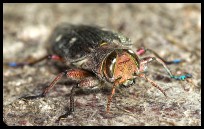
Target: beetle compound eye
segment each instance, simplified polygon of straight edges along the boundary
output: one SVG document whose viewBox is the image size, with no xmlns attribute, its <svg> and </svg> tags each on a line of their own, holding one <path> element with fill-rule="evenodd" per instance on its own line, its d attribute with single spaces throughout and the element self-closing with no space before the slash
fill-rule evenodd
<svg viewBox="0 0 204 129">
<path fill-rule="evenodd" d="M 105 74 L 107 78 L 112 78 L 113 77 L 114 69 L 116 61 L 116 57 L 117 55 L 115 51 L 113 52 L 109 55 L 108 56 L 106 59 L 104 67 L 105 71 L 104 69 L 104 74 Z"/>
<path fill-rule="evenodd" d="M 135 53 L 135 52 L 129 49 L 130 50 L 126 50 L 128 54 L 130 54 L 134 59 L 138 68 L 139 68 L 140 64 L 139 65 L 140 61 L 138 57 Z"/>
</svg>

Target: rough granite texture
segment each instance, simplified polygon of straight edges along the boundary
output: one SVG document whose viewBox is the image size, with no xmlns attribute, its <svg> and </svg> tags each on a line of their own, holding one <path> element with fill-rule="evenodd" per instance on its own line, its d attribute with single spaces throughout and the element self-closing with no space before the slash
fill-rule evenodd
<svg viewBox="0 0 204 129">
<path fill-rule="evenodd" d="M 76 109 L 74 113 L 67 118 L 62 120 L 58 123 L 55 122 L 60 115 L 64 114 L 69 106 L 69 97 L 70 89 L 73 84 L 65 79 L 56 84 L 55 88 L 44 98 L 32 100 L 26 100 L 18 99 L 23 96 L 36 95 L 40 94 L 45 87 L 52 81 L 59 71 L 49 62 L 44 61 L 34 66 L 25 66 L 21 68 L 12 68 L 4 65 L 3 70 L 3 121 L 8 125 L 31 125 L 35 126 L 40 125 L 46 126 L 51 125 L 119 125 L 153 126 L 164 125 L 170 126 L 174 125 L 201 126 L 201 4 L 3 4 L 3 62 L 10 62 L 15 61 L 20 62 L 25 61 L 28 57 L 33 58 L 37 58 L 46 54 L 46 41 L 50 33 L 54 27 L 62 22 L 77 24 L 99 25 L 112 30 L 118 31 L 129 37 L 134 44 L 133 50 L 142 46 L 155 50 L 160 55 L 166 59 L 170 60 L 180 58 L 186 61 L 177 65 L 168 65 L 173 73 L 178 75 L 187 72 L 192 74 L 193 78 L 182 81 L 178 81 L 170 79 L 163 68 L 156 63 L 149 64 L 148 76 L 157 82 L 158 85 L 164 89 L 168 96 L 167 98 L 157 89 L 142 79 L 138 78 L 135 85 L 131 87 L 119 89 L 116 93 L 111 104 L 111 114 L 105 114 L 106 109 L 107 97 L 111 90 L 96 93 L 84 94 L 77 94 L 75 98 Z"/>
</svg>

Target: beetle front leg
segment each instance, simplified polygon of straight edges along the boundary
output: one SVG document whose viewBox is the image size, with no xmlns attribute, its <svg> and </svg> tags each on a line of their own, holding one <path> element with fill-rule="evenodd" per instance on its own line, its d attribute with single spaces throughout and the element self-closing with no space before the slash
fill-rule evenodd
<svg viewBox="0 0 204 129">
<path fill-rule="evenodd" d="M 158 89 L 167 97 L 167 96 L 164 90 L 156 84 L 157 83 L 152 80 L 146 77 L 145 74 L 141 74 L 138 76 L 143 78 L 152 84 L 152 86 L 156 87 Z"/>
<path fill-rule="evenodd" d="M 171 71 L 169 69 L 165 63 L 159 58 L 155 57 L 146 57 L 142 59 L 140 65 L 140 72 L 144 72 L 147 66 L 147 63 L 154 61 L 154 60 L 163 65 L 163 66 L 171 78 L 173 78 L 177 80 L 185 80 L 186 78 L 190 78 L 193 76 L 190 74 L 182 75 L 178 76 L 172 75 Z"/>
<path fill-rule="evenodd" d="M 111 94 L 108 98 L 108 101 L 106 111 L 108 114 L 110 111 L 110 106 L 112 99 L 112 98 L 115 93 L 115 89 L 116 85 L 113 85 Z"/>
<path fill-rule="evenodd" d="M 171 64 L 177 64 L 183 61 L 184 60 L 178 59 L 176 59 L 171 61 L 167 61 L 161 57 L 154 51 L 150 49 L 145 48 L 142 48 L 138 49 L 136 53 L 138 54 L 136 55 L 142 55 L 146 53 L 146 52 L 150 52 L 151 53 L 156 57 L 163 61 L 164 63 L 168 65 Z"/>
<path fill-rule="evenodd" d="M 118 87 L 119 83 L 120 77 L 118 80 L 117 78 L 113 85 L 111 94 L 110 95 L 108 98 L 107 106 L 106 111 L 108 114 L 110 111 L 110 106 L 112 99 L 112 98 L 115 93 L 115 89 L 117 85 Z"/>
</svg>

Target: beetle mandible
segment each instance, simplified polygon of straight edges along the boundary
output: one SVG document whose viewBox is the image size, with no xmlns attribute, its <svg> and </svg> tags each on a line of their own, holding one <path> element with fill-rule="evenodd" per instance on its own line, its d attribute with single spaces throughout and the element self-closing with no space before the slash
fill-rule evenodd
<svg viewBox="0 0 204 129">
<path fill-rule="evenodd" d="M 67 78 L 73 79 L 79 83 L 75 86 L 73 86 L 71 90 L 70 101 L 70 107 L 66 114 L 62 115 L 60 118 L 66 117 L 74 111 L 74 94 L 76 88 L 93 88 L 98 86 L 101 81 L 112 84 L 112 90 L 110 96 L 109 94 L 106 110 L 108 113 L 110 110 L 110 104 L 116 88 L 121 85 L 125 86 L 129 86 L 134 84 L 136 77 L 143 78 L 149 82 L 158 89 L 166 96 L 166 93 L 152 80 L 148 78 L 145 74 L 147 67 L 147 63 L 154 61 L 156 61 L 162 65 L 170 77 L 177 80 L 184 80 L 193 76 L 189 74 L 178 76 L 173 75 L 168 68 L 166 64 L 175 64 L 181 62 L 180 60 L 167 61 L 160 57 L 157 53 L 150 49 L 141 48 L 134 52 L 130 47 L 132 44 L 130 39 L 118 33 L 106 30 L 102 28 L 96 26 L 80 25 L 72 25 L 67 23 L 63 23 L 55 28 L 48 41 L 49 50 L 49 54 L 39 59 L 33 61 L 20 63 L 10 62 L 12 63 L 7 64 L 12 67 L 17 67 L 27 65 L 32 65 L 37 63 L 45 59 L 50 59 L 59 61 L 64 63 L 72 68 L 57 75 L 55 79 L 51 83 L 43 92 L 43 93 L 37 96 L 28 96 L 27 99 L 30 99 L 38 97 L 44 97 L 62 77 L 66 74 Z M 154 56 L 150 56 L 141 58 L 140 56 L 146 53 L 146 52 L 150 52 Z"/>
</svg>

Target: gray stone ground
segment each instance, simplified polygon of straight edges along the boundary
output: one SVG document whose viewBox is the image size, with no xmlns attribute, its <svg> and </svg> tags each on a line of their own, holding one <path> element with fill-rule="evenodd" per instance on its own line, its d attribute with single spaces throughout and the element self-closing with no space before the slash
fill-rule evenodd
<svg viewBox="0 0 204 129">
<path fill-rule="evenodd" d="M 66 109 L 69 105 L 69 94 L 72 83 L 68 82 L 64 79 L 44 98 L 26 101 L 18 98 L 27 95 L 35 95 L 40 94 L 45 87 L 51 82 L 58 72 L 49 62 L 43 62 L 31 67 L 27 66 L 20 68 L 12 68 L 5 66 L 3 68 L 3 121 L 8 125 L 106 125 L 143 125 L 147 126 L 162 125 L 185 125 L 190 126 L 194 125 L 201 126 L 201 4 L 3 4 L 3 62 L 14 61 L 20 62 L 24 60 L 28 57 L 37 58 L 46 54 L 45 44 L 48 37 L 54 26 L 62 22 L 66 22 L 76 24 L 95 24 L 113 30 L 119 31 L 131 39 L 134 44 L 133 50 L 143 45 L 156 51 L 163 57 L 169 60 L 179 58 L 187 60 L 181 64 L 169 66 L 173 73 L 178 74 L 187 72 L 192 74 L 193 78 L 182 81 L 170 80 L 163 68 L 155 63 L 149 64 L 149 69 L 148 76 L 154 80 L 164 89 L 168 96 L 167 98 L 158 90 L 142 79 L 138 78 L 135 85 L 131 87 L 119 90 L 114 97 L 111 107 L 112 114 L 109 115 L 105 114 L 108 92 L 102 92 L 90 94 L 78 94 L 75 99 L 76 107 L 75 113 L 67 118 L 57 123 L 54 122 L 60 115 L 64 114 Z"/>
</svg>

